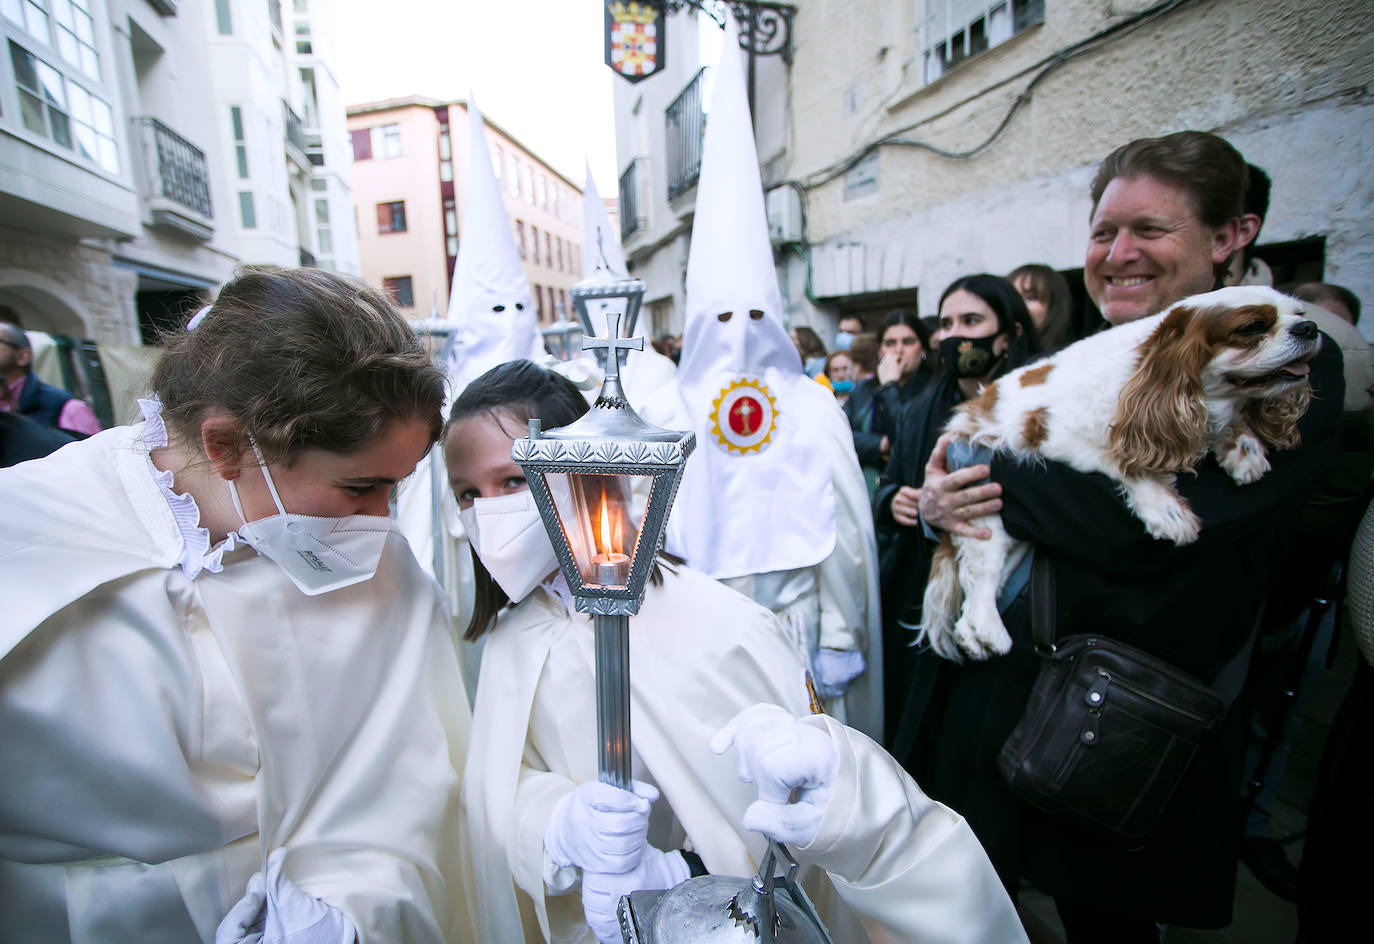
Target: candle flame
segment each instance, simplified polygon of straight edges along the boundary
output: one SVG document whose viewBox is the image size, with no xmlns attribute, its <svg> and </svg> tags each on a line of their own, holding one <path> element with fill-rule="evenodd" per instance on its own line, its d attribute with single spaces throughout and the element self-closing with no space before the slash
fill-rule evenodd
<svg viewBox="0 0 1374 944">
<path fill-rule="evenodd" d="M 611 534 L 607 506 L 606 494 L 603 487 L 601 499 L 600 522 L 601 551 L 605 554 L 609 554 L 613 551 L 611 539 Z"/>
</svg>

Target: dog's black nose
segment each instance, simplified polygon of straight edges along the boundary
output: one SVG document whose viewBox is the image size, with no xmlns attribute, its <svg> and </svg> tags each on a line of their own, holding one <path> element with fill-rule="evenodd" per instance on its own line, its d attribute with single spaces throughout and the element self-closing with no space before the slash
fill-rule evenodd
<svg viewBox="0 0 1374 944">
<path fill-rule="evenodd" d="M 1315 322 L 1308 320 L 1304 320 L 1295 325 L 1291 329 L 1291 334 L 1295 337 L 1304 340 L 1311 340 L 1316 338 L 1318 333 L 1318 328 Z"/>
</svg>

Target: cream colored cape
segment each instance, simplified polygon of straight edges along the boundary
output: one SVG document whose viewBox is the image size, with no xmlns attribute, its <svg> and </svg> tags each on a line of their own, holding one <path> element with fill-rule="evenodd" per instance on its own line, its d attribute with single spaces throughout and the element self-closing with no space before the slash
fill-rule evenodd
<svg viewBox="0 0 1374 944">
<path fill-rule="evenodd" d="M 287 847 L 286 872 L 301 888 L 351 916 L 363 942 L 467 941 L 467 916 L 459 857 L 457 787 L 470 721 L 443 603 L 398 534 L 388 539 L 377 574 L 367 582 L 311 598 L 300 593 L 272 562 L 245 548 L 226 556 L 223 572 L 187 579 L 176 565 L 182 542 L 170 509 L 150 476 L 140 426 L 116 428 L 0 474 L 0 594 L 7 611 L 0 632 L 0 882 L 6 900 L 0 934 L 6 941 L 149 942 L 212 941 L 216 925 L 272 848 Z"/>
<path fill-rule="evenodd" d="M 820 453 L 815 456 L 815 465 L 829 470 L 835 510 L 834 544 L 816 565 L 790 570 L 730 577 L 724 583 L 776 612 L 785 622 L 804 661 L 818 647 L 862 652 L 867 666 L 842 698 L 826 702 L 827 711 L 879 741 L 883 738 L 881 618 L 876 540 L 866 485 L 854 451 L 852 433 L 832 394 L 803 376 L 798 384 L 812 400 L 804 415 L 816 430 Z M 691 428 L 691 414 L 675 382 L 662 389 L 641 412 L 645 419 L 667 429 Z M 680 492 L 670 520 L 668 550 L 687 557 L 688 566 L 697 566 L 682 546 L 673 543 L 673 521 L 696 514 L 691 493 Z M 775 504 L 796 516 L 809 512 L 762 480 L 753 485 L 759 501 Z M 767 532 L 732 536 L 737 540 L 770 541 Z M 699 430 L 698 450 L 715 449 L 714 444 L 701 442 Z"/>
<path fill-rule="evenodd" d="M 981 845 L 962 816 L 927 797 L 891 756 L 867 737 L 825 716 L 812 716 L 803 721 L 826 732 L 836 746 L 839 758 L 832 796 L 815 839 L 807 846 L 792 849 L 798 861 L 825 869 L 841 899 L 858 913 L 874 944 L 909 942 L 913 944 L 1025 944 L 1027 937 L 1013 905 Z"/>
<path fill-rule="evenodd" d="M 558 599 L 541 587 L 499 619 L 484 652 L 462 803 L 471 841 L 478 916 L 484 941 L 590 941 L 572 870 L 556 870 L 544 859 L 543 834 L 554 803 L 578 784 L 598 778 L 594 690 L 574 680 L 592 678 L 593 630 L 588 615 L 569 612 Z M 641 612 L 630 620 L 632 733 L 636 778 L 652 781 L 662 793 L 651 822 L 650 842 L 663 850 L 690 844 L 713 874 L 744 876 L 755 871 L 765 840 L 740 825 L 745 808 L 756 798 L 756 788 L 739 782 L 734 757 L 711 754 L 708 739 L 740 710 L 760 701 L 776 704 L 799 716 L 808 710 L 801 665 L 773 615 L 696 571 L 664 568 L 664 584 L 649 587 Z"/>
</svg>

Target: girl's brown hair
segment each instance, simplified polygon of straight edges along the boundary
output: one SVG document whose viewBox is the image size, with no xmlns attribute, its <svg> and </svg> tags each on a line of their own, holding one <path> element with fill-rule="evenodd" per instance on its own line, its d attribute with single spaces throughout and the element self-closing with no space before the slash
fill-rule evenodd
<svg viewBox="0 0 1374 944">
<path fill-rule="evenodd" d="M 268 460 L 289 462 L 306 448 L 347 454 L 367 446 L 392 421 L 416 418 L 428 423 L 432 441 L 437 441 L 442 427 L 443 374 L 433 366 L 410 327 L 380 293 L 355 279 L 313 268 L 290 269 L 246 265 L 227 283 L 198 327 L 169 338 L 151 383 L 163 403 L 163 418 L 174 433 L 189 443 L 199 443 L 201 421 L 213 410 L 226 410 L 242 427 L 236 449 L 243 450 L 251 433 Z"/>
</svg>

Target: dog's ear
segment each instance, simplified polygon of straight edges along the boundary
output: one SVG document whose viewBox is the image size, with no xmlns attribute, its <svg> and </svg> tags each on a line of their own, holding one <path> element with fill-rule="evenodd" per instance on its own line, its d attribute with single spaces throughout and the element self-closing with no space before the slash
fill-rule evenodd
<svg viewBox="0 0 1374 944">
<path fill-rule="evenodd" d="M 1205 451 L 1206 410 L 1200 376 L 1210 352 L 1194 307 L 1175 307 L 1140 347 L 1136 369 L 1123 388 L 1109 431 L 1108 455 L 1126 476 L 1191 469 Z"/>
<path fill-rule="evenodd" d="M 1286 449 L 1296 447 L 1302 439 L 1296 423 L 1305 413 L 1311 401 L 1311 388 L 1305 383 L 1300 386 L 1273 397 L 1247 401 L 1243 411 L 1246 422 L 1257 437 L 1269 447 L 1275 449 Z"/>
</svg>

